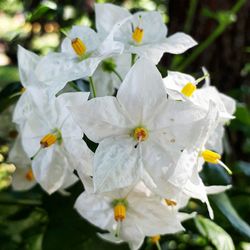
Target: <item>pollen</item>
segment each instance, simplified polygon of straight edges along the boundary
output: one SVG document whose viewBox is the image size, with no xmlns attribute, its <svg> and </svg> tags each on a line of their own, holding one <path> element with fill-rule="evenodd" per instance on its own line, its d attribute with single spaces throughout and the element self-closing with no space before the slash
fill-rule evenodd
<svg viewBox="0 0 250 250">
<path fill-rule="evenodd" d="M 161 237 L 160 235 L 156 235 L 151 237 L 150 238 L 150 242 L 151 240 L 152 244 L 157 244 L 159 241 Z"/>
<path fill-rule="evenodd" d="M 140 44 L 142 42 L 144 35 L 144 30 L 138 27 L 136 27 L 133 32 L 132 34 L 132 38 L 136 43 Z"/>
<path fill-rule="evenodd" d="M 123 221 L 126 217 L 126 206 L 124 204 L 120 203 L 118 203 L 118 204 L 114 206 L 114 219 L 117 221 Z"/>
<path fill-rule="evenodd" d="M 33 181 L 35 179 L 34 176 L 33 172 L 31 169 L 27 171 L 25 175 L 26 180 L 31 181 Z"/>
<path fill-rule="evenodd" d="M 49 134 L 46 135 L 41 139 L 40 144 L 42 148 L 46 148 L 49 147 L 55 143 L 56 143 L 57 139 L 57 136 L 54 134 L 49 133 Z"/>
<path fill-rule="evenodd" d="M 196 85 L 194 85 L 194 84 L 190 82 L 188 83 L 182 88 L 181 93 L 186 96 L 189 97 L 191 97 L 194 92 L 196 89 Z"/>
<path fill-rule="evenodd" d="M 169 206 L 176 206 L 177 204 L 174 200 L 166 199 L 165 200 L 166 204 Z"/>
<path fill-rule="evenodd" d="M 142 127 L 139 127 L 135 128 L 133 135 L 134 139 L 138 141 L 145 141 L 148 137 L 148 130 L 146 128 Z"/>
<path fill-rule="evenodd" d="M 73 49 L 77 55 L 81 57 L 82 56 L 85 54 L 87 49 L 86 46 L 80 38 L 76 38 L 72 40 L 71 43 Z"/>
<path fill-rule="evenodd" d="M 205 161 L 210 163 L 215 164 L 219 163 L 220 159 L 221 159 L 221 155 L 215 152 L 209 150 L 205 150 L 201 152 L 201 155 Z"/>
</svg>

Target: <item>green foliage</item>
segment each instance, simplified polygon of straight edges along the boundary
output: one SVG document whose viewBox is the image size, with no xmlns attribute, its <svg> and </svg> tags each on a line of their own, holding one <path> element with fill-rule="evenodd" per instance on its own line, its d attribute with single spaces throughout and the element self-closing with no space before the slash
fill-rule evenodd
<svg viewBox="0 0 250 250">
<path fill-rule="evenodd" d="M 201 216 L 197 216 L 195 220 L 196 225 L 201 234 L 206 237 L 213 243 L 217 250 L 234 250 L 235 248 L 232 240 L 229 234 L 226 232 L 219 226 L 210 220 L 202 217 Z"/>
</svg>

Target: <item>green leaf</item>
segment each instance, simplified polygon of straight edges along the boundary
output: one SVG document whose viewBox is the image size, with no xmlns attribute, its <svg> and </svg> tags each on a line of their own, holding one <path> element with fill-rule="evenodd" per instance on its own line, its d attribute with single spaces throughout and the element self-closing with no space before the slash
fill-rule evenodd
<svg viewBox="0 0 250 250">
<path fill-rule="evenodd" d="M 240 217 L 237 212 L 232 205 L 228 197 L 225 193 L 223 193 L 219 194 L 210 196 L 211 200 L 213 201 L 223 214 L 228 220 L 235 229 L 244 236 L 250 239 L 250 226 L 244 221 Z"/>
<path fill-rule="evenodd" d="M 239 104 L 238 103 L 237 108 L 235 115 L 238 121 L 239 121 L 246 125 L 250 125 L 250 113 L 245 104 Z"/>
<path fill-rule="evenodd" d="M 4 67 L 0 67 L 0 89 L 2 89 L 5 85 L 9 83 L 18 81 L 19 79 L 17 67 L 11 66 L 2 66 Z"/>
<path fill-rule="evenodd" d="M 57 9 L 57 7 L 56 3 L 55 3 L 51 1 L 44 1 L 43 3 L 36 8 L 33 12 L 34 13 L 29 14 L 26 19 L 28 19 L 26 20 L 32 22 L 40 18 L 45 15 L 48 11 L 53 10 L 53 11 Z"/>
<path fill-rule="evenodd" d="M 203 236 L 208 238 L 216 248 L 218 250 L 234 250 L 235 248 L 232 240 L 230 236 L 226 231 L 216 224 L 210 220 L 202 217 L 201 216 L 197 216 L 195 219 L 195 223 L 197 228 L 199 231 Z"/>
</svg>

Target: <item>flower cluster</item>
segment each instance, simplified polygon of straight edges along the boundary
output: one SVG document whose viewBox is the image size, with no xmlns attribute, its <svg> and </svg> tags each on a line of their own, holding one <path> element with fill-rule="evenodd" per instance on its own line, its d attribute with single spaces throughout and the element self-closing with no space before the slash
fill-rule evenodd
<svg viewBox="0 0 250 250">
<path fill-rule="evenodd" d="M 220 93 L 216 88 L 210 85 L 208 72 L 203 68 L 204 76 L 198 79 L 186 74 L 169 71 L 167 77 L 163 78 L 156 66 L 164 53 L 180 54 L 197 44 L 190 36 L 180 32 L 167 37 L 167 29 L 159 12 L 139 12 L 132 14 L 125 9 L 111 4 L 95 4 L 96 31 L 84 26 L 75 26 L 67 34 L 61 45 L 61 51 L 41 57 L 19 46 L 18 51 L 18 60 L 20 76 L 23 87 L 21 96 L 15 108 L 13 120 L 17 125 L 19 135 L 11 151 L 9 158 L 17 167 L 12 186 L 18 190 L 29 189 L 37 183 L 50 194 L 56 191 L 62 191 L 80 179 L 84 186 L 84 192 L 76 199 L 75 207 L 82 216 L 95 225 L 109 232 L 99 235 L 104 239 L 117 243 L 127 241 L 131 249 L 138 249 L 143 242 L 145 236 L 153 237 L 152 241 L 157 242 L 160 235 L 179 232 L 184 229 L 180 223 L 184 220 L 195 215 L 182 213 L 178 210 L 185 206 L 191 197 L 206 203 L 211 218 L 213 213 L 206 195 L 226 190 L 229 186 L 205 186 L 199 175 L 205 162 L 222 166 L 231 174 L 230 170 L 221 160 L 224 126 L 232 119 L 235 108 L 235 101 L 229 97 Z M 89 83 L 90 93 L 78 84 L 80 79 Z M 97 144 L 96 150 L 87 146 L 85 138 Z M 69 91 L 65 85 L 70 82 L 78 91 Z"/>
</svg>

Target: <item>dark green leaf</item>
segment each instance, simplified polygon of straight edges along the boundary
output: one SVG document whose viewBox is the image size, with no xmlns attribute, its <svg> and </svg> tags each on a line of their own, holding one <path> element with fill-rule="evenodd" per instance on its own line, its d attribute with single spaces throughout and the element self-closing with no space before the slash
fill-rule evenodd
<svg viewBox="0 0 250 250">
<path fill-rule="evenodd" d="M 240 232 L 241 234 L 249 239 L 250 239 L 250 227 L 246 222 L 241 219 L 237 212 L 232 205 L 228 197 L 225 193 L 221 193 L 221 194 L 214 195 L 210 197 L 211 199 L 216 205 L 228 220 L 236 230 Z"/>
<path fill-rule="evenodd" d="M 216 224 L 210 220 L 202 217 L 201 216 L 197 216 L 195 220 L 195 223 L 199 231 L 203 236 L 208 238 L 213 244 L 216 248 L 218 250 L 234 250 L 235 248 L 232 240 L 230 236 L 226 231 Z"/>
</svg>

